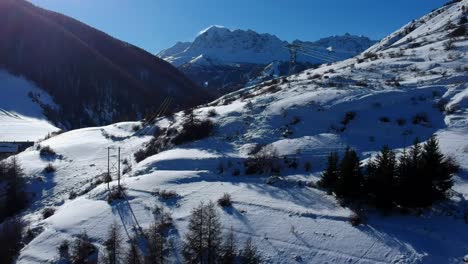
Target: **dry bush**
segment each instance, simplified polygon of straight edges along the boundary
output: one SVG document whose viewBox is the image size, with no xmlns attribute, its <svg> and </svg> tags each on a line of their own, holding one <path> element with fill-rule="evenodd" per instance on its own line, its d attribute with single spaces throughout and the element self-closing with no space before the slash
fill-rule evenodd
<svg viewBox="0 0 468 264">
<path fill-rule="evenodd" d="M 222 197 L 217 200 L 218 205 L 224 208 L 225 207 L 231 207 L 232 205 L 232 199 L 230 194 L 226 193 L 224 193 Z"/>
</svg>

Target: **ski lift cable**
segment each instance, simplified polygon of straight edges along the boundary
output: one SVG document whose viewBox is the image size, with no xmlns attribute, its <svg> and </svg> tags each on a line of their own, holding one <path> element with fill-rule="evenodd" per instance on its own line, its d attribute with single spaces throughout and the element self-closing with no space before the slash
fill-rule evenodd
<svg viewBox="0 0 468 264">
<path fill-rule="evenodd" d="M 297 50 L 298 53 L 321 60 L 328 62 L 333 62 L 337 60 L 328 57 L 322 56 L 318 54 L 316 54 L 301 50 Z"/>
<path fill-rule="evenodd" d="M 296 52 L 313 58 L 323 61 L 328 62 L 334 62 L 334 60 L 326 57 L 321 56 L 314 54 L 309 53 L 301 50 L 296 50 Z"/>
<path fill-rule="evenodd" d="M 327 54 L 328 53 L 322 53 L 318 51 L 306 48 L 299 48 L 299 50 L 301 50 L 305 51 L 309 53 L 316 54 L 316 55 L 325 57 L 335 60 L 339 60 L 339 58 L 335 56 Z"/>
<path fill-rule="evenodd" d="M 330 62 L 337 61 L 338 59 L 334 57 L 325 55 L 318 52 L 310 51 L 304 49 L 298 46 L 293 46 L 289 45 L 284 48 L 286 48 L 290 50 L 290 52 L 294 52 L 298 53 L 298 52 L 304 55 L 328 62 Z"/>
<path fill-rule="evenodd" d="M 298 50 L 302 50 L 308 52 L 319 55 L 320 56 L 327 57 L 335 60 L 339 60 L 339 58 L 333 55 L 327 53 L 323 53 L 319 51 L 315 50 L 311 48 L 299 46 L 300 47 L 297 47 Z"/>
<path fill-rule="evenodd" d="M 325 47 L 317 45 L 311 44 L 303 44 L 305 43 L 298 44 L 296 43 L 292 45 L 295 45 L 303 47 L 310 48 L 314 49 L 314 48 L 318 51 L 319 51 Z M 332 48 L 333 52 L 345 53 L 350 54 L 354 54 L 354 52 L 346 50 L 340 49 L 338 49 L 334 48 L 336 47 L 330 46 Z M 324 49 L 328 50 L 328 48 L 326 48 Z"/>
</svg>

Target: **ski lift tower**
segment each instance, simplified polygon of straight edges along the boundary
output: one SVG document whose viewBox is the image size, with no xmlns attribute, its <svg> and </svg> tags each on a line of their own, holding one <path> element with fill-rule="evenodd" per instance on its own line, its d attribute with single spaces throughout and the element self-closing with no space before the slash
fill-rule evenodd
<svg viewBox="0 0 468 264">
<path fill-rule="evenodd" d="M 297 59 L 297 54 L 299 46 L 295 44 L 290 44 L 286 45 L 286 47 L 288 50 L 290 54 L 289 69 L 289 73 L 292 74 L 294 66 L 296 65 Z"/>
</svg>

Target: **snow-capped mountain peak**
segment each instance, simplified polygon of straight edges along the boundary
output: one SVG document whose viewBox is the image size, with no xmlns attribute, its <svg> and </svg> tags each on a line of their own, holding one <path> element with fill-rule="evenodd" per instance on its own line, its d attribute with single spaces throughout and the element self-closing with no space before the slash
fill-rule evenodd
<svg viewBox="0 0 468 264">
<path fill-rule="evenodd" d="M 220 26 L 211 26 L 199 33 L 192 43 L 186 42 L 178 42 L 172 47 L 158 53 L 157 56 L 166 60 L 178 67 L 191 61 L 201 55 L 206 58 L 210 58 L 225 64 L 235 63 L 268 64 L 274 61 L 287 61 L 291 58 L 287 48 L 288 42 L 281 39 L 274 35 L 266 33 L 261 33 L 251 30 L 245 30 L 237 29 L 233 30 Z M 292 44 L 309 46 L 317 56 L 309 56 L 299 55 L 298 61 L 302 62 L 315 63 L 313 64 L 328 62 L 325 58 L 332 58 L 335 60 L 340 60 L 348 58 L 358 54 L 376 42 L 366 37 L 360 36 L 355 36 L 348 33 L 342 36 L 335 36 L 324 38 L 314 42 L 297 40 L 292 42 Z"/>
</svg>

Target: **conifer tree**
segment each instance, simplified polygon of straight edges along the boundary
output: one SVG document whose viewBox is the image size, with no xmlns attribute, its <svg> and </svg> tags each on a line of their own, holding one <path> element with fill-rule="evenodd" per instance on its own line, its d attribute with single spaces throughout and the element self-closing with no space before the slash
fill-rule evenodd
<svg viewBox="0 0 468 264">
<path fill-rule="evenodd" d="M 72 254 L 71 258 L 73 264 L 87 264 L 88 262 L 88 258 L 94 253 L 96 249 L 92 243 L 91 242 L 89 237 L 86 232 L 83 232 L 83 233 L 79 235 L 77 239 L 76 238 L 72 246 Z"/>
<path fill-rule="evenodd" d="M 236 240 L 234 234 L 232 226 L 231 228 L 225 239 L 220 251 L 220 256 L 219 263 L 222 264 L 235 264 L 236 262 L 237 250 Z"/>
<path fill-rule="evenodd" d="M 339 175 L 336 186 L 335 192 L 338 197 L 349 198 L 354 198 L 359 196 L 361 192 L 362 187 L 363 179 L 362 173 L 360 167 L 360 161 L 356 152 L 356 151 L 347 147 L 344 154 L 343 158 L 340 163 L 339 168 Z"/>
<path fill-rule="evenodd" d="M 148 240 L 148 253 L 146 257 L 145 262 L 149 264 L 160 264 L 164 263 L 165 259 L 165 252 L 167 248 L 167 239 L 165 233 L 164 226 L 160 220 L 155 220 L 155 222 L 151 224 L 147 234 Z"/>
<path fill-rule="evenodd" d="M 411 158 L 408 152 L 405 148 L 398 159 L 398 163 L 396 171 L 395 188 L 396 196 L 396 200 L 398 204 L 406 206 L 411 198 L 411 193 L 415 190 L 410 187 L 415 186 L 414 182 L 414 178 L 411 169 Z"/>
<path fill-rule="evenodd" d="M 206 205 L 201 203 L 197 208 L 193 209 L 189 222 L 189 232 L 186 234 L 183 252 L 184 257 L 187 263 L 209 263 L 207 264 L 215 263 L 219 256 L 219 251 L 221 244 L 221 224 L 216 209 L 216 205 L 212 202 L 210 202 Z"/>
<path fill-rule="evenodd" d="M 336 185 L 339 175 L 339 171 L 338 167 L 339 159 L 337 152 L 331 152 L 328 157 L 327 160 L 327 165 L 326 169 L 322 175 L 322 177 L 318 183 L 320 187 L 325 188 L 331 191 L 335 189 Z"/>
<path fill-rule="evenodd" d="M 27 198 L 26 194 L 24 190 L 25 186 L 24 175 L 23 170 L 17 160 L 15 156 L 13 156 L 10 161 L 7 165 L 6 170 L 7 187 L 6 190 L 6 216 L 12 216 L 18 212 L 26 207 L 27 202 Z"/>
<path fill-rule="evenodd" d="M 247 238 L 245 245 L 241 252 L 240 257 L 241 263 L 244 264 L 258 264 L 262 262 L 261 257 L 258 252 L 257 249 L 253 243 L 251 238 Z"/>
<path fill-rule="evenodd" d="M 136 238 L 132 238 L 130 241 L 130 244 L 124 259 L 124 264 L 142 264 L 142 258 L 138 247 L 138 243 Z"/>
<path fill-rule="evenodd" d="M 453 185 L 452 174 L 457 172 L 458 168 L 451 159 L 447 159 L 440 150 L 438 141 L 435 137 L 431 137 L 424 145 L 422 154 L 421 155 L 422 171 L 425 181 L 430 181 L 430 189 L 427 191 L 429 195 L 427 202 L 431 203 L 436 200 L 444 198 L 447 192 Z"/>
<path fill-rule="evenodd" d="M 368 179 L 369 183 L 368 185 L 369 191 L 378 207 L 384 209 L 391 209 L 393 205 L 395 200 L 394 193 L 395 180 L 396 172 L 396 159 L 395 154 L 388 146 L 384 146 L 381 151 L 373 162 L 372 168 L 369 172 Z"/>
<path fill-rule="evenodd" d="M 220 221 L 219 216 L 216 210 L 216 205 L 211 200 L 206 206 L 204 213 L 205 221 L 206 225 L 205 229 L 206 237 L 206 244 L 207 264 L 214 264 L 218 258 L 219 254 L 219 250 L 221 245 L 222 240 L 221 235 L 221 225 Z"/>
<path fill-rule="evenodd" d="M 183 251 L 183 255 L 187 263 L 203 263 L 203 255 L 205 246 L 204 239 L 204 204 L 200 202 L 200 205 L 192 210 L 189 222 L 188 228 L 188 232 L 185 236 Z"/>
<path fill-rule="evenodd" d="M 109 228 L 106 241 L 104 242 L 105 250 L 106 250 L 105 263 L 112 264 L 116 264 L 120 263 L 121 255 L 121 245 L 122 239 L 120 233 L 120 231 L 117 224 L 114 222 Z"/>
</svg>

